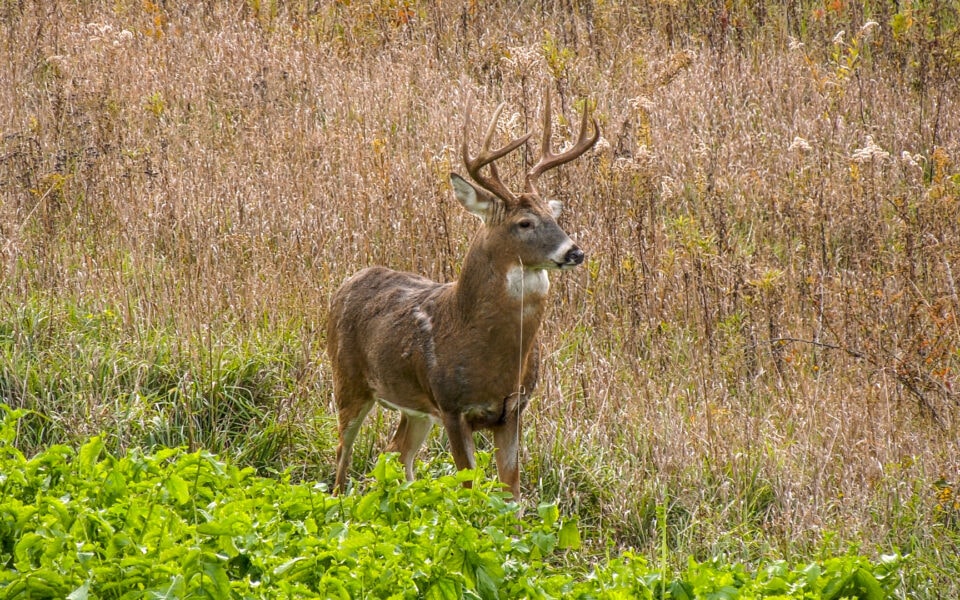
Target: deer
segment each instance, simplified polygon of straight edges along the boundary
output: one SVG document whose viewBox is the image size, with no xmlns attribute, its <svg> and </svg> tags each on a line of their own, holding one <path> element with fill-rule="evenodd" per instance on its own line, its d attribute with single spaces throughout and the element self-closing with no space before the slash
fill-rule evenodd
<svg viewBox="0 0 960 600">
<path fill-rule="evenodd" d="M 543 127 L 539 160 L 525 173 L 524 192 L 514 193 L 502 182 L 495 163 L 528 142 L 531 131 L 496 150 L 490 148 L 504 104 L 496 108 L 476 157 L 470 154 L 467 139 L 471 124 L 471 101 L 467 96 L 460 154 L 473 184 L 454 172 L 448 176 L 457 202 L 482 222 L 465 255 L 458 280 L 442 284 L 418 275 L 373 265 L 348 278 L 331 297 L 327 331 L 327 352 L 331 367 L 338 428 L 334 493 L 345 493 L 354 442 L 364 419 L 376 403 L 401 412 L 397 428 L 385 451 L 398 453 L 408 482 L 414 480 L 414 459 L 435 423 L 444 426 L 457 470 L 475 468 L 474 430 L 492 430 L 498 479 L 515 500 L 520 501 L 519 450 L 521 416 L 536 385 L 541 350 L 536 338 L 548 303 L 549 271 L 571 270 L 584 262 L 585 254 L 557 223 L 562 203 L 544 199 L 537 186 L 543 173 L 579 158 L 600 138 L 600 127 L 585 107 L 576 142 L 567 150 L 554 154 L 551 145 L 551 112 L 549 88 L 544 88 Z"/>
</svg>

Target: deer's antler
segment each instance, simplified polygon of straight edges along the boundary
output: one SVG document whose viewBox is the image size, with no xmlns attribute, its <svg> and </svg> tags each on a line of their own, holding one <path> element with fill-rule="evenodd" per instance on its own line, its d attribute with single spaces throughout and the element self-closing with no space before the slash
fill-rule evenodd
<svg viewBox="0 0 960 600">
<path fill-rule="evenodd" d="M 549 87 L 544 86 L 544 111 L 543 134 L 540 159 L 526 174 L 526 189 L 528 193 L 539 194 L 536 185 L 540 175 L 548 170 L 574 160 L 585 152 L 595 144 L 599 138 L 600 132 L 598 124 L 595 118 L 589 119 L 589 111 L 585 103 L 580 130 L 576 144 L 571 148 L 559 154 L 553 154 L 551 147 L 552 128 L 551 123 L 551 105 Z M 593 122 L 593 135 L 588 138 L 588 119 Z"/>
<path fill-rule="evenodd" d="M 462 157 L 469 174 L 480 186 L 506 202 L 517 203 L 517 198 L 500 179 L 494 162 L 513 151 L 525 143 L 532 136 L 529 132 L 499 149 L 490 151 L 490 145 L 504 104 L 500 104 L 488 126 L 479 154 L 475 157 L 469 156 L 467 137 L 471 120 L 471 103 L 469 95 L 466 106 L 462 146 Z M 490 176 L 485 175 L 481 172 L 483 167 L 489 165 Z"/>
</svg>

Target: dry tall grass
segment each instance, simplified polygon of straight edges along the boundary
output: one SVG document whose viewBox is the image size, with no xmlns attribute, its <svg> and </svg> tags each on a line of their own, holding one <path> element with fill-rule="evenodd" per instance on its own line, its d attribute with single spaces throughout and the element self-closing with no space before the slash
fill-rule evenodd
<svg viewBox="0 0 960 600">
<path fill-rule="evenodd" d="M 320 339 L 328 297 L 344 277 L 366 265 L 383 264 L 445 280 L 454 278 L 475 224 L 452 199 L 446 173 L 462 170 L 456 151 L 467 94 L 487 111 L 507 101 L 504 138 L 536 126 L 538 89 L 547 80 L 560 97 L 558 137 L 569 136 L 584 97 L 596 105 L 605 139 L 588 159 L 564 168 L 545 186 L 567 205 L 563 225 L 589 253 L 584 269 L 554 277 L 554 305 L 542 335 L 547 356 L 539 393 L 528 412 L 523 463 L 526 495 L 560 502 L 619 543 L 647 549 L 657 544 L 656 506 L 666 507 L 676 547 L 703 556 L 726 551 L 750 557 L 772 545 L 786 551 L 819 546 L 829 534 L 873 548 L 955 547 L 959 509 L 943 501 L 945 487 L 960 484 L 960 296 L 960 89 L 941 69 L 914 71 L 910 48 L 898 50 L 888 18 L 871 27 L 862 13 L 820 15 L 804 7 L 805 36 L 792 41 L 790 11 L 727 31 L 683 3 L 500 3 L 484 9 L 427 2 L 306 3 L 278 8 L 270 3 L 0 2 L 0 246 L 3 312 L 11 314 L 28 299 L 60 300 L 118 314 L 116 326 L 136 338 L 158 329 L 173 330 L 189 356 L 195 340 L 214 348 L 221 337 L 255 338 L 262 329 L 289 331 L 301 340 L 299 383 L 276 411 L 300 429 L 330 436 L 331 409 Z M 112 419 L 103 405 L 73 407 L 76 428 L 101 428 Z M 306 476 L 329 480 L 333 463 L 328 439 Z M 380 448 L 389 428 L 382 424 L 371 444 Z"/>
</svg>

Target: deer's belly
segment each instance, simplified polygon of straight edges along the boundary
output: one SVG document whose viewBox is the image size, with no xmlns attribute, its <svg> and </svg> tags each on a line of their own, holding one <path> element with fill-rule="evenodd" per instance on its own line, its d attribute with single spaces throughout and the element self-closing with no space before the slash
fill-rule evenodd
<svg viewBox="0 0 960 600">
<path fill-rule="evenodd" d="M 490 428 L 505 423 L 511 415 L 518 419 L 520 413 L 526 405 L 527 400 L 526 396 L 515 393 L 509 395 L 502 399 L 481 403 L 466 404 L 459 410 L 466 421 L 475 429 Z"/>
<path fill-rule="evenodd" d="M 385 407 L 397 410 L 411 418 L 416 420 L 429 419 L 435 423 L 441 423 L 439 416 L 435 410 L 432 410 L 428 401 L 419 402 L 414 405 L 395 403 L 380 397 L 379 402 Z"/>
</svg>

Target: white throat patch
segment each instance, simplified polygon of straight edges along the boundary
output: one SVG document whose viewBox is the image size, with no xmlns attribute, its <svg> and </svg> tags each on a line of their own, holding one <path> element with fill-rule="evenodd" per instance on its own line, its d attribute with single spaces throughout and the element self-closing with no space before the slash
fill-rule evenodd
<svg viewBox="0 0 960 600">
<path fill-rule="evenodd" d="M 506 283 L 507 294 L 518 300 L 524 298 L 544 296 L 548 291 L 550 285 L 548 276 L 546 271 L 542 269 L 527 269 L 520 266 L 511 266 L 507 272 Z"/>
</svg>

